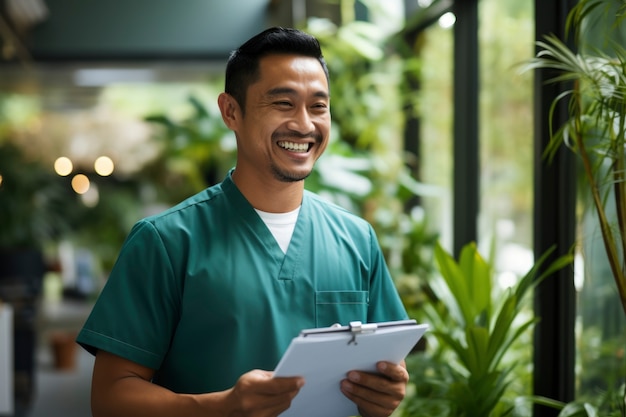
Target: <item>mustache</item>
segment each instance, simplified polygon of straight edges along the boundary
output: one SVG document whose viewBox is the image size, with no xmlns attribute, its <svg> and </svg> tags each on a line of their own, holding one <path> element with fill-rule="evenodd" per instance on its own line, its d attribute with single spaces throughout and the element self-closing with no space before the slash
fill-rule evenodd
<svg viewBox="0 0 626 417">
<path fill-rule="evenodd" d="M 303 139 L 313 139 L 318 143 L 322 141 L 322 137 L 321 134 L 312 132 L 303 134 L 298 132 L 277 132 L 272 135 L 273 140 Z"/>
</svg>

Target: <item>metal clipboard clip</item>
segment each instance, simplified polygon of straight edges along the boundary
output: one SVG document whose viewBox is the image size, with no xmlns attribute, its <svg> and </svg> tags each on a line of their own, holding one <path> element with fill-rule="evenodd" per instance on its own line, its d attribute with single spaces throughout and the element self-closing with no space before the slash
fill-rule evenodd
<svg viewBox="0 0 626 417">
<path fill-rule="evenodd" d="M 358 321 L 353 321 L 349 323 L 349 327 L 352 334 L 352 338 L 348 341 L 348 345 L 352 344 L 357 345 L 356 336 L 359 334 L 375 332 L 378 327 L 376 323 L 363 324 L 362 322 Z"/>
<path fill-rule="evenodd" d="M 305 329 L 301 331 L 300 336 L 305 337 L 311 335 L 327 334 L 349 332 L 351 333 L 351 339 L 347 342 L 348 345 L 352 344 L 357 345 L 357 340 L 356 336 L 360 334 L 372 333 L 379 329 L 398 326 L 413 325 L 418 323 L 413 319 L 375 323 L 368 323 L 364 324 L 359 321 L 352 321 L 348 326 L 342 326 L 341 324 L 337 323 L 329 327 L 319 328 Z"/>
</svg>

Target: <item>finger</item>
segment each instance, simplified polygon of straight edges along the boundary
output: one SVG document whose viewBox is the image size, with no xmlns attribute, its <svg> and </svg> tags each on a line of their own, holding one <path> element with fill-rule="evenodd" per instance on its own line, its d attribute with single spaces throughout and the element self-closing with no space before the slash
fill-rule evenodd
<svg viewBox="0 0 626 417">
<path fill-rule="evenodd" d="M 271 372 L 259 370 L 253 370 L 242 376 L 241 380 L 243 387 L 259 394 L 270 395 L 275 395 L 294 392 L 297 393 L 304 384 L 304 378 L 300 377 L 287 377 L 273 378 L 273 373 Z"/>
<path fill-rule="evenodd" d="M 273 378 L 267 372 L 255 370 L 242 375 L 233 390 L 234 402 L 238 404 L 238 408 L 243 415 L 256 411 L 263 411 L 262 415 L 276 415 L 289 407 L 293 399 L 298 393 L 304 381 L 303 379 L 298 377 L 288 378 Z"/>
<path fill-rule="evenodd" d="M 376 416 L 388 416 L 392 414 L 395 409 L 399 406 L 401 400 L 367 389 L 356 384 L 353 384 L 346 380 L 343 380 L 341 386 L 342 393 L 356 405 L 360 411 L 361 415 Z"/>
<path fill-rule="evenodd" d="M 406 393 L 406 383 L 402 381 L 393 381 L 384 376 L 353 371 L 348 374 L 348 379 L 342 381 L 342 391 L 350 393 L 353 400 L 354 397 L 359 398 L 363 404 L 373 404 L 381 407 L 387 410 L 394 410 L 404 398 Z"/>
<path fill-rule="evenodd" d="M 266 409 L 271 409 L 284 411 L 286 409 L 291 405 L 291 403 L 298 393 L 300 391 L 296 390 L 297 391 L 290 391 L 279 394 L 273 395 L 266 395 L 262 396 L 263 407 Z M 275 415 L 280 414 L 276 413 Z M 259 397 L 256 398 L 259 399 Z"/>
<path fill-rule="evenodd" d="M 297 393 L 305 384 L 305 379 L 302 377 L 276 377 L 278 378 L 273 378 L 268 382 L 267 386 L 271 391 L 267 393 L 274 393 L 293 392 Z"/>
<path fill-rule="evenodd" d="M 369 390 L 383 393 L 387 395 L 399 396 L 403 396 L 406 385 L 406 382 L 403 378 L 397 381 L 389 378 L 385 375 L 354 371 L 350 371 L 347 376 L 347 380 L 352 383 L 366 388 Z"/>
<path fill-rule="evenodd" d="M 394 381 L 402 382 L 407 383 L 409 380 L 409 375 L 403 360 L 400 364 L 396 364 L 389 362 L 383 362 L 385 361 L 377 363 L 377 369 L 381 374 Z"/>
<path fill-rule="evenodd" d="M 401 401 L 404 398 L 406 385 L 402 382 L 393 382 L 382 376 L 362 374 L 354 372 L 350 372 L 347 379 L 342 381 L 342 389 L 344 388 L 355 395 L 369 401 L 380 404 L 391 402 Z"/>
</svg>

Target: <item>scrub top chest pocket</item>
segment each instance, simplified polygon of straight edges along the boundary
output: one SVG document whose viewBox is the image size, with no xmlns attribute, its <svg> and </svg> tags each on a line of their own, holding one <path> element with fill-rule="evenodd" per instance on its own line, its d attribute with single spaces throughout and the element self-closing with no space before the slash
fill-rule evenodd
<svg viewBox="0 0 626 417">
<path fill-rule="evenodd" d="M 337 323 L 344 325 L 352 321 L 356 321 L 367 322 L 368 295 L 368 291 L 316 291 L 316 327 L 327 327 Z"/>
</svg>

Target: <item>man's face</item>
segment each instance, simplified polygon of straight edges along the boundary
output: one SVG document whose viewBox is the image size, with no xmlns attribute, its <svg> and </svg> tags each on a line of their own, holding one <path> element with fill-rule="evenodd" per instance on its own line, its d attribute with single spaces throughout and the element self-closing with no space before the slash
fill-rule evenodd
<svg viewBox="0 0 626 417">
<path fill-rule="evenodd" d="M 301 181 L 311 173 L 315 162 L 322 154 L 327 145 L 330 131 L 329 85 L 321 65 L 315 58 L 292 55 L 270 55 L 260 60 L 260 79 L 248 88 L 245 113 L 235 129 L 238 139 L 238 154 L 237 169 L 246 164 L 246 169 L 254 171 L 261 175 L 271 174 L 273 178 L 285 182 Z"/>
</svg>

